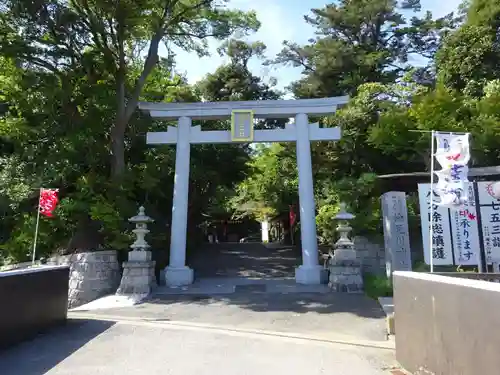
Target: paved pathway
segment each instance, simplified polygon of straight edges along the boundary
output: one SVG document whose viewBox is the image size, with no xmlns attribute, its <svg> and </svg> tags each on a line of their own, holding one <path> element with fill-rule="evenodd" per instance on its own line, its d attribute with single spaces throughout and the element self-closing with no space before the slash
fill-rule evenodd
<svg viewBox="0 0 500 375">
<path fill-rule="evenodd" d="M 206 244 L 192 255 L 189 262 L 191 267 L 195 270 L 195 277 L 200 278 L 229 277 L 256 277 L 261 278 L 290 277 L 294 277 L 295 268 L 301 264 L 301 256 L 300 251 L 290 247 L 269 248 L 259 243 L 222 243 L 218 244 Z"/>
<path fill-rule="evenodd" d="M 332 293 L 326 285 L 297 285 L 294 280 L 295 265 L 300 264 L 300 254 L 290 247 L 268 248 L 258 242 L 247 244 L 220 244 L 208 245 L 193 255 L 191 262 L 198 278 L 193 285 L 180 288 L 159 288 L 151 299 L 135 309 L 112 309 L 102 313 L 128 317 L 140 315 L 147 318 L 242 327 L 253 329 L 308 333 L 323 337 L 349 336 L 356 339 L 369 340 L 386 340 L 386 335 L 384 314 L 379 304 L 363 295 L 351 295 Z"/>
<path fill-rule="evenodd" d="M 232 294 L 218 295 L 160 295 L 134 307 L 114 308 L 87 312 L 93 315 L 98 314 L 103 317 L 118 317 L 159 321 L 183 322 L 204 324 L 253 330 L 265 330 L 306 334 L 328 339 L 347 338 L 357 340 L 386 341 L 385 315 L 377 302 L 362 295 L 352 295 L 328 293 L 261 293 L 237 292 Z"/>
<path fill-rule="evenodd" d="M 301 257 L 291 249 L 268 249 L 259 244 L 225 244 L 205 247 L 205 253 L 196 254 L 191 264 L 200 278 L 192 287 L 172 289 L 162 287 L 148 300 L 136 306 L 71 312 L 69 324 L 0 354 L 0 375 L 98 375 L 161 374 L 190 375 L 209 374 L 220 375 L 275 374 L 300 375 L 332 374 L 339 375 L 385 375 L 394 362 L 394 343 L 386 340 L 384 329 L 384 314 L 378 303 L 364 296 L 330 293 L 326 286 L 297 286 L 293 280 L 294 269 Z"/>
<path fill-rule="evenodd" d="M 287 337 L 257 333 L 236 332 L 229 330 L 168 325 L 160 322 L 79 320 L 72 320 L 67 327 L 57 329 L 34 340 L 0 353 L 1 375 L 101 375 L 152 375 L 157 374 L 194 375 L 205 374 L 228 375 L 275 375 L 281 373 L 289 375 L 315 375 L 324 374 L 347 375 L 389 375 L 387 368 L 392 360 L 392 352 L 388 350 Z"/>
</svg>

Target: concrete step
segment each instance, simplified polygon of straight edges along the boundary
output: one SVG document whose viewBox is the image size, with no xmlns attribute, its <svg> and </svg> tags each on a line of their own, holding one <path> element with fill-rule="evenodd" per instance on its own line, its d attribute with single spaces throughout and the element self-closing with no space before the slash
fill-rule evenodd
<svg viewBox="0 0 500 375">
<path fill-rule="evenodd" d="M 379 297 L 378 300 L 383 310 L 386 315 L 386 323 L 388 337 L 389 336 L 395 335 L 395 326 L 394 305 L 393 298 L 391 297 Z"/>
</svg>

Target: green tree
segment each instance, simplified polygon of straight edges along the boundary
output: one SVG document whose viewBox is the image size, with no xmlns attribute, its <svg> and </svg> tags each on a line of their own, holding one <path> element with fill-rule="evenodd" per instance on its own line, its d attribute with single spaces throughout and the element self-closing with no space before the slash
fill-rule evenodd
<svg viewBox="0 0 500 375">
<path fill-rule="evenodd" d="M 210 101 L 249 100 L 259 100 L 278 99 L 281 94 L 274 87 L 274 82 L 267 84 L 262 79 L 251 72 L 248 66 L 251 59 L 263 59 L 266 46 L 261 42 L 255 42 L 251 43 L 236 39 L 229 39 L 220 46 L 218 50 L 220 54 L 229 57 L 229 62 L 217 68 L 215 72 L 207 74 L 197 85 L 197 90 L 202 98 Z M 219 181 L 212 176 L 205 174 L 203 186 L 208 189 L 205 198 L 208 203 L 207 214 L 220 213 L 230 214 L 233 208 L 238 210 L 237 206 L 231 205 L 229 201 L 235 194 L 236 185 L 244 179 L 252 166 L 247 164 L 252 150 L 246 143 L 237 145 L 205 145 L 203 149 L 211 152 L 213 156 L 207 158 L 207 153 L 203 154 L 204 160 L 199 161 L 200 171 L 204 171 L 207 163 L 213 165 L 214 173 L 225 177 L 225 182 Z M 215 129 L 230 129 L 229 121 L 207 121 L 204 127 Z M 261 128 L 270 128 L 279 126 L 283 121 L 267 120 L 257 122 L 256 127 Z M 231 160 L 231 163 L 225 165 L 225 173 L 221 174 L 218 168 L 227 160 Z"/>
<path fill-rule="evenodd" d="M 408 58 L 410 54 L 419 54 L 428 58 L 432 58 L 438 46 L 441 31 L 453 25 L 454 19 L 452 15 L 433 21 L 431 13 L 427 12 L 423 18 L 414 17 L 408 21 L 400 11 L 420 11 L 420 4 L 419 0 L 405 1 L 398 5 L 397 0 L 342 0 L 328 5 L 321 9 L 312 9 L 312 16 L 305 16 L 305 21 L 316 29 L 316 37 L 309 45 L 301 46 L 291 41 L 285 42 L 285 47 L 274 62 L 291 65 L 302 68 L 303 78 L 292 84 L 291 89 L 297 98 L 337 96 L 355 93 L 359 85 L 369 82 L 391 83 L 409 69 Z"/>
<path fill-rule="evenodd" d="M 155 0 L 140 2 L 125 0 L 110 2 L 79 0 L 64 1 L 60 0 L 47 0 L 39 2 L 27 2 L 15 0 L 5 0 L 1 14 L 0 28 L 4 36 L 0 44 L 0 53 L 16 58 L 19 62 L 63 76 L 65 71 L 81 64 L 91 74 L 96 70 L 112 80 L 116 97 L 112 124 L 106 128 L 110 144 L 110 164 L 112 177 L 122 176 L 126 166 L 126 135 L 127 127 L 135 111 L 147 79 L 159 62 L 159 48 L 162 41 L 169 51 L 174 46 L 203 55 L 207 54 L 207 37 L 224 39 L 236 31 L 256 30 L 259 24 L 254 13 L 248 13 L 223 7 L 225 1 L 207 0 Z M 130 82 L 131 73 L 131 63 L 145 51 L 146 57 L 134 81 Z"/>
<path fill-rule="evenodd" d="M 231 200 L 231 204 L 236 214 L 241 217 L 248 216 L 260 220 L 266 217 L 271 217 L 288 209 L 288 205 L 298 202 L 298 180 L 296 170 L 296 164 L 295 155 L 290 153 L 290 149 L 278 143 L 269 146 L 265 145 L 261 145 L 257 147 L 249 163 L 250 170 L 247 177 L 237 188 L 235 197 Z"/>
<path fill-rule="evenodd" d="M 198 84 L 198 88 L 202 97 L 206 100 L 211 101 L 225 101 L 229 100 L 236 101 L 273 100 L 279 99 L 283 94 L 276 89 L 276 79 L 271 79 L 269 83 L 264 82 L 260 77 L 254 75 L 251 71 L 248 65 L 251 59 L 263 60 L 266 47 L 262 42 L 255 42 L 251 43 L 236 39 L 229 39 L 218 48 L 218 51 L 221 56 L 226 55 L 229 57 L 229 63 L 221 66 L 214 72 L 209 74 Z M 283 121 L 269 119 L 265 121 L 258 121 L 256 128 L 270 128 L 283 126 Z"/>
<path fill-rule="evenodd" d="M 369 142 L 387 155 L 399 160 L 412 163 L 425 163 L 421 170 L 425 167 L 429 170 L 430 152 L 430 136 L 429 131 L 434 130 L 464 132 L 470 132 L 472 140 L 472 164 L 476 166 L 483 166 L 496 165 L 499 157 L 498 150 L 500 146 L 499 137 L 500 86 L 498 80 L 489 82 L 480 90 L 485 93 L 480 97 L 463 93 L 441 86 L 434 90 L 420 90 L 412 96 L 412 105 L 408 106 L 404 101 L 394 102 L 389 110 L 381 114 L 379 122 L 369 130 Z M 394 92 L 394 86 L 384 88 Z"/>
<path fill-rule="evenodd" d="M 161 154 L 147 148 L 141 136 L 148 129 L 160 128 L 162 124 L 152 123 L 148 118 L 136 116 L 131 123 L 129 143 L 131 167 L 126 180 L 127 187 L 122 194 L 115 196 L 109 191 L 109 164 L 105 162 L 109 156 L 105 133 L 107 129 L 101 126 L 102 119 L 112 115 L 115 103 L 113 82 L 104 80 L 95 83 L 90 80 L 84 71 L 77 69 L 66 74 L 72 79 L 72 103 L 79 111 L 75 114 L 69 111 L 62 104 L 66 103 L 66 92 L 54 74 L 18 67 L 10 60 L 1 60 L 0 68 L 3 79 L 0 83 L 1 98 L 8 108 L 0 118 L 0 140 L 2 145 L 0 182 L 2 218 L 0 230 L 5 251 L 13 258 L 19 260 L 24 258 L 31 247 L 39 187 L 59 187 L 61 199 L 55 218 L 41 221 L 39 250 L 41 254 L 61 247 L 67 250 L 82 249 L 88 250 L 103 247 L 120 248 L 128 246 L 126 218 L 135 213 L 137 203 L 145 200 L 143 191 L 152 191 L 153 201 L 160 206 L 170 205 L 171 195 L 165 199 L 159 192 L 168 193 L 173 177 L 170 168 L 164 168 L 172 159 L 173 153 Z M 145 98 L 154 97 L 160 90 L 166 100 L 178 100 L 194 98 L 193 94 L 188 92 L 182 79 L 159 68 L 149 76 L 145 86 Z"/>
<path fill-rule="evenodd" d="M 473 0 L 467 5 L 465 22 L 459 29 L 449 35 L 445 40 L 436 57 L 436 65 L 439 73 L 439 77 L 443 84 L 457 90 L 466 90 L 475 95 L 482 96 L 481 90 L 488 81 L 500 78 L 500 41 L 498 35 L 498 31 L 500 27 L 500 3 L 495 0 Z"/>
</svg>

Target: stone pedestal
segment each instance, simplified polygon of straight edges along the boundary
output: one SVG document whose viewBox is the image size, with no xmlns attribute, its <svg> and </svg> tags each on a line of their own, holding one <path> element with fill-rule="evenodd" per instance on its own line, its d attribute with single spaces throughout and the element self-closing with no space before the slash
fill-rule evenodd
<svg viewBox="0 0 500 375">
<path fill-rule="evenodd" d="M 296 283 L 306 285 L 317 285 L 322 284 L 325 277 L 324 274 L 324 268 L 319 265 L 308 266 L 302 265 L 295 269 L 295 275 Z"/>
<path fill-rule="evenodd" d="M 155 262 L 151 260 L 151 251 L 129 251 L 129 261 L 123 263 L 123 273 L 120 285 L 116 293 L 118 295 L 124 295 L 147 294 L 151 293 L 152 289 L 157 286 L 155 274 Z"/>
<path fill-rule="evenodd" d="M 348 236 L 349 232 L 353 229 L 348 225 L 348 221 L 353 219 L 354 215 L 350 214 L 345 211 L 345 205 L 341 203 L 340 212 L 336 215 L 336 219 L 340 220 L 337 230 L 340 234 L 340 238 L 336 243 L 334 253 L 330 259 L 328 264 L 329 274 L 329 287 L 336 292 L 359 293 L 363 292 L 362 264 L 358 258 L 353 243 Z"/>
<path fill-rule="evenodd" d="M 193 283 L 194 279 L 194 270 L 186 266 L 176 267 L 170 266 L 165 267 L 165 284 L 170 287 L 177 287 L 189 285 Z"/>
<path fill-rule="evenodd" d="M 328 284 L 331 289 L 336 292 L 359 293 L 363 292 L 363 281 L 361 269 L 361 263 L 355 259 L 350 260 L 348 259 L 336 259 L 333 257 L 329 263 L 329 282 Z"/>
</svg>

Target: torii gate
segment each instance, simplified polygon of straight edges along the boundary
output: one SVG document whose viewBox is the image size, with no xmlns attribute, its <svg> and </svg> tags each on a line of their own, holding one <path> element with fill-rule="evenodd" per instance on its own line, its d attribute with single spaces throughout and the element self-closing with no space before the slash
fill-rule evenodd
<svg viewBox="0 0 500 375">
<path fill-rule="evenodd" d="M 334 97 L 321 99 L 246 101 L 186 103 L 139 103 L 139 108 L 149 113 L 153 118 L 161 120 L 178 120 L 178 127 L 169 126 L 166 132 L 147 132 L 147 144 L 153 145 L 166 144 L 176 144 L 176 154 L 174 188 L 172 212 L 170 258 L 169 263 L 165 270 L 166 283 L 170 286 L 178 286 L 192 284 L 194 277 L 193 270 L 186 266 L 186 246 L 190 155 L 190 144 L 250 142 L 296 142 L 297 166 L 298 168 L 302 250 L 302 265 L 297 268 L 295 274 L 296 282 L 302 284 L 320 284 L 322 268 L 319 264 L 315 217 L 315 209 L 310 141 L 339 140 L 341 136 L 340 128 L 320 128 L 318 123 L 309 124 L 308 116 L 326 115 L 335 113 L 338 106 L 345 105 L 348 101 L 348 97 Z M 285 125 L 285 129 L 254 130 L 254 118 L 289 118 L 295 116 L 295 123 Z M 215 130 L 203 131 L 200 126 L 192 126 L 192 120 L 223 119 L 231 118 L 231 130 Z"/>
</svg>

